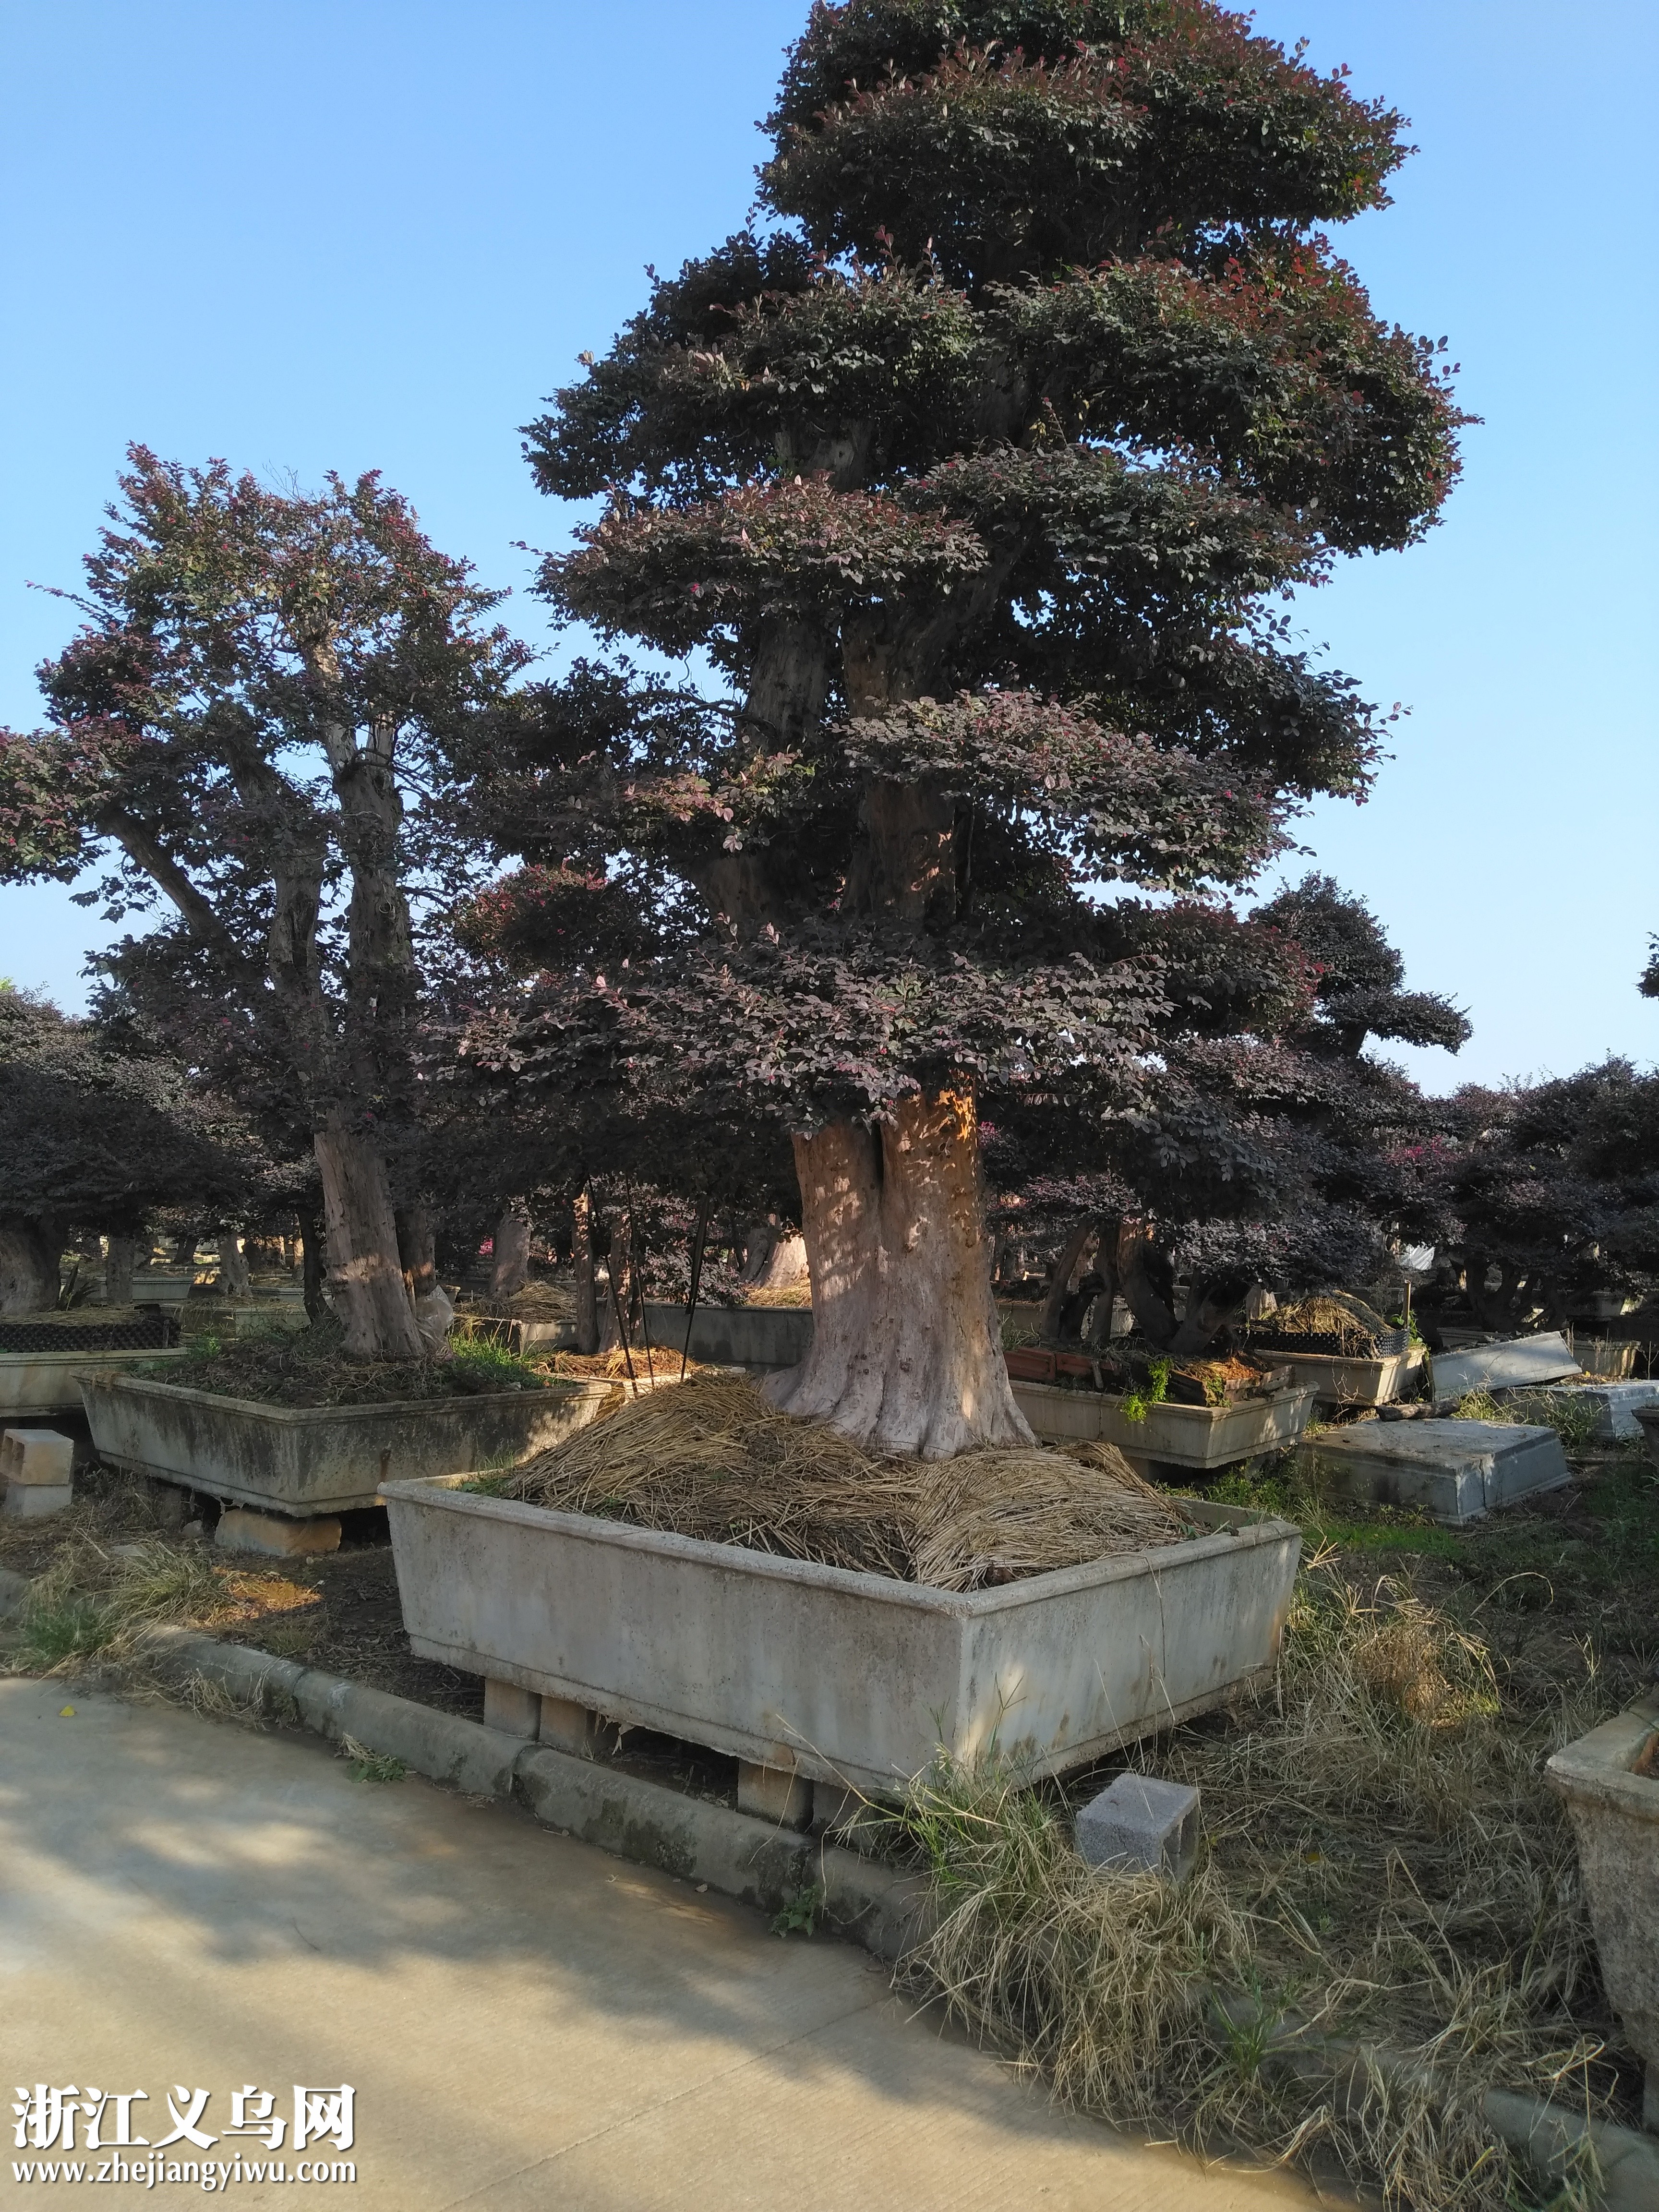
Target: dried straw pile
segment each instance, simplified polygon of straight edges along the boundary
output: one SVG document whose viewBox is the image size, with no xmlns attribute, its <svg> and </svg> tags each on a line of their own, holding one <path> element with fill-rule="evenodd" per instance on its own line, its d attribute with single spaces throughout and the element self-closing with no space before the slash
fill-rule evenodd
<svg viewBox="0 0 1659 2212">
<path fill-rule="evenodd" d="M 1194 1533 L 1170 1499 L 1140 1480 L 1111 1446 L 979 1451 L 940 1462 L 872 1456 L 827 1427 L 776 1412 L 748 1382 L 708 1376 L 629 1401 L 521 1468 L 500 1485 L 501 1494 L 548 1507 L 623 1520 L 637 1525 L 962 1592 L 1122 1553 L 1176 1542 Z"/>
<path fill-rule="evenodd" d="M 1336 1338 L 1341 1352 L 1354 1356 L 1375 1356 L 1379 1341 L 1376 1331 L 1364 1322 L 1352 1306 L 1328 1295 L 1315 1293 L 1279 1309 L 1267 1318 L 1262 1331 L 1275 1339 L 1304 1336 Z"/>
</svg>

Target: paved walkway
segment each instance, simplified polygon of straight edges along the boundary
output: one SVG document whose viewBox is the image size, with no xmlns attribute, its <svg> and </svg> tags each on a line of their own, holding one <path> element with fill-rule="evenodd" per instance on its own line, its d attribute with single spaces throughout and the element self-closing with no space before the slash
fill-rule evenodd
<svg viewBox="0 0 1659 2212">
<path fill-rule="evenodd" d="M 171 2129 L 165 2098 L 176 2084 L 211 2092 L 197 2130 L 220 2137 L 209 2153 L 182 2141 L 157 2156 L 264 2159 L 262 2140 L 226 2137 L 232 2091 L 255 2084 L 291 2122 L 294 2087 L 354 2087 L 356 2212 L 657 2211 L 763 2212 L 1263 2212 L 1315 2202 L 1293 2179 L 1212 2171 L 1060 2114 L 992 2060 L 908 2014 L 865 1954 L 835 1942 L 780 1942 L 745 1910 L 550 1834 L 510 1806 L 466 1801 L 421 1783 L 360 1784 L 324 1745 L 39 1682 L 0 1680 L 0 2063 L 5 2082 L 149 2093 L 131 2108 L 133 2133 L 155 2142 Z M 199 2205 L 200 2183 L 100 2189 L 93 2204 Z M 79 2192 L 12 2179 L 9 2136 L 0 2207 L 65 2207 Z M 226 2190 L 239 2208 L 290 2204 L 294 2189 L 260 2179 Z M 340 2157 L 330 2141 L 299 2154 Z"/>
</svg>

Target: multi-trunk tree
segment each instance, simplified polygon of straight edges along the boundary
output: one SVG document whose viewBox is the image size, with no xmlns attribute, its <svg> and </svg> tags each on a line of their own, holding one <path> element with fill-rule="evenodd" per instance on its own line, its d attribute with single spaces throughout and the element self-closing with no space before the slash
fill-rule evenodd
<svg viewBox="0 0 1659 2212">
<path fill-rule="evenodd" d="M 238 1091 L 269 1120 L 303 1129 L 313 1147 L 325 1203 L 331 1287 L 353 1355 L 405 1359 L 422 1353 L 399 1253 L 393 1170 L 415 1117 L 414 1038 L 423 994 L 410 892 L 425 880 L 453 896 L 465 859 L 425 811 L 405 811 L 409 790 L 442 783 L 447 749 L 474 715 L 499 703 L 526 656 L 489 617 L 497 600 L 424 538 L 406 503 L 370 476 L 311 495 L 272 489 L 222 465 L 186 471 L 136 447 L 98 551 L 87 559 L 82 629 L 40 673 L 52 725 L 32 736 L 0 735 L 0 873 L 70 878 L 101 856 L 114 865 L 102 887 L 110 915 L 172 909 L 158 928 L 119 947 L 107 963 L 131 1000 L 154 1015 L 186 1052 L 238 1077 Z"/>
<path fill-rule="evenodd" d="M 778 1387 L 779 1401 L 878 1447 L 934 1456 L 1026 1435 L 997 1353 L 978 1121 L 1039 1118 L 1091 1146 L 1110 1119 L 1153 1106 L 1166 975 L 1157 908 L 1115 906 L 1102 888 L 1130 884 L 1195 896 L 1244 883 L 1281 844 L 1287 805 L 1364 786 L 1376 733 L 1352 685 L 1295 648 L 1279 604 L 1342 554 L 1409 544 L 1431 521 L 1455 475 L 1457 415 L 1430 345 L 1382 324 L 1317 228 L 1384 203 L 1401 122 L 1202 0 L 857 1 L 815 8 L 784 74 L 760 189 L 771 225 L 684 267 L 529 433 L 530 459 L 545 491 L 609 504 L 541 577 L 562 615 L 714 672 L 702 690 L 591 667 L 522 700 L 489 764 L 500 848 L 534 863 L 519 911 L 497 921 L 557 971 L 514 1035 L 480 1048 L 489 1065 L 570 1093 L 610 1090 L 623 1121 L 657 1130 L 659 1184 L 703 1127 L 763 1122 L 792 1136 L 817 1319 L 811 1358 Z"/>
</svg>

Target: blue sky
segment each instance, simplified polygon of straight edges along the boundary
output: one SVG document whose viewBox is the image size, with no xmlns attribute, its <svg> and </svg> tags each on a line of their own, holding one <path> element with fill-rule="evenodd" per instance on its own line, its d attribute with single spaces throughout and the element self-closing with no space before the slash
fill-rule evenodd
<svg viewBox="0 0 1659 2212">
<path fill-rule="evenodd" d="M 431 533 L 496 584 L 522 586 L 529 564 L 512 542 L 557 543 L 564 520 L 532 489 L 515 429 L 642 299 L 646 262 L 670 270 L 742 223 L 781 49 L 804 20 L 806 0 L 619 0 L 605 10 L 556 0 L 13 0 L 0 7 L 0 274 L 9 336 L 0 368 L 0 720 L 23 727 L 38 719 L 32 668 L 67 636 L 71 611 L 26 581 L 73 586 L 130 438 L 174 457 L 319 477 L 374 466 L 413 499 Z M 1383 313 L 1451 343 L 1463 404 L 1482 416 L 1444 523 L 1420 549 L 1352 563 L 1303 607 L 1306 632 L 1379 700 L 1411 707 L 1370 802 L 1317 808 L 1304 830 L 1315 864 L 1369 898 L 1407 957 L 1412 984 L 1452 994 L 1476 1027 L 1462 1055 L 1405 1054 L 1428 1088 L 1571 1069 L 1610 1052 L 1659 1058 L 1659 1006 L 1635 993 L 1659 898 L 1647 842 L 1659 780 L 1652 678 L 1656 467 L 1650 107 L 1659 29 L 1654 0 L 1589 0 L 1569 12 L 1528 0 L 1271 0 L 1256 21 L 1405 111 L 1420 152 L 1397 179 L 1395 206 L 1340 234 Z M 0 889 L 0 972 L 81 1004 L 80 965 L 103 928 L 59 888 Z M 507 611 L 533 641 L 545 635 L 538 603 L 521 597 Z"/>
</svg>

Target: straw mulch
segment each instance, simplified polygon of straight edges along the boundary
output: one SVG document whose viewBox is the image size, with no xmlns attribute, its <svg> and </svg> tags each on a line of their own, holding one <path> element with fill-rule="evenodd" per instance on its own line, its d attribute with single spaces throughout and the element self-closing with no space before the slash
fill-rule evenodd
<svg viewBox="0 0 1659 2212">
<path fill-rule="evenodd" d="M 942 1462 L 873 1456 L 826 1426 L 776 1412 L 748 1382 L 709 1375 L 625 1403 L 500 1482 L 500 1494 L 554 1509 L 623 1520 L 640 1526 L 962 1592 L 1119 1554 L 1176 1542 L 1195 1533 L 1171 1500 L 1138 1477 L 1112 1446 L 979 1450 Z"/>
</svg>

